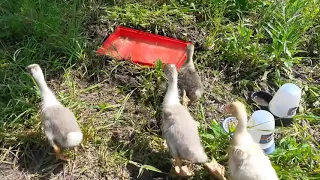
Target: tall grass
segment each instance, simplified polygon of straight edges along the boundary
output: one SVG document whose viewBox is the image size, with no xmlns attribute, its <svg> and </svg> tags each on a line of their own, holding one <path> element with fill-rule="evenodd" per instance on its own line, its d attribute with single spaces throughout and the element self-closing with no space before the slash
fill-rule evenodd
<svg viewBox="0 0 320 180">
<path fill-rule="evenodd" d="M 270 54 L 271 61 L 278 62 L 287 69 L 291 69 L 293 63 L 297 63 L 302 57 L 295 57 L 295 54 L 302 51 L 299 47 L 304 40 L 303 34 L 313 26 L 316 15 L 318 10 L 319 12 L 319 7 L 317 7 L 316 1 L 298 0 L 291 0 L 289 1 L 283 1 L 279 3 L 271 5 L 268 9 L 266 13 L 266 19 L 268 19 L 265 24 L 264 28 L 272 40 L 272 44 L 266 46 L 267 50 Z M 310 12 L 311 8 L 314 12 Z"/>
<path fill-rule="evenodd" d="M 85 45 L 82 34 L 84 17 L 79 10 L 81 7 L 81 1 L 69 1 L 59 2 L 46 0 L 42 1 L 34 1 L 22 0 L 14 1 L 6 0 L 1 2 L 0 14 L 1 12 L 0 23 L 2 29 L 0 35 L 1 39 L 0 43 L 1 47 L 0 81 L 1 81 L 0 109 L 4 109 L 0 113 L 1 118 L 0 123 L 0 127 L 13 127 L 17 124 L 31 123 L 26 121 L 34 112 L 33 103 L 38 97 L 35 93 L 36 91 L 31 80 L 25 72 L 24 67 L 32 63 L 38 63 L 46 69 L 53 73 L 57 73 L 64 68 L 73 64 L 78 59 L 82 58 L 84 54 L 83 50 Z"/>
</svg>

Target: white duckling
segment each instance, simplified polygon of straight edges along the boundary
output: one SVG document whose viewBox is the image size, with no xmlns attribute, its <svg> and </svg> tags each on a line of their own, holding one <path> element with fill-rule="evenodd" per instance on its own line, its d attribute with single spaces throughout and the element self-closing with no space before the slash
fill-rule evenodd
<svg viewBox="0 0 320 180">
<path fill-rule="evenodd" d="M 74 115 L 69 108 L 64 107 L 56 98 L 53 92 L 48 87 L 43 74 L 42 70 L 38 64 L 32 64 L 26 67 L 26 69 L 33 77 L 37 84 L 40 90 L 41 98 L 41 113 L 42 123 L 44 130 L 45 134 L 47 137 L 56 154 L 56 159 L 67 160 L 61 153 L 60 147 L 69 148 L 77 146 L 81 143 L 83 139 L 83 135 L 81 131 Z"/>
<path fill-rule="evenodd" d="M 180 104 L 179 99 L 177 82 L 178 80 L 178 75 L 177 70 L 175 65 L 171 64 L 164 65 L 165 74 L 168 80 L 168 84 L 166 93 L 163 101 L 162 118 L 161 130 L 170 152 L 173 158 L 175 158 L 176 165 L 175 170 L 178 175 L 185 176 L 189 176 L 194 175 L 186 166 L 182 167 L 182 159 L 188 160 L 194 163 L 202 163 L 206 162 L 208 158 L 200 141 L 197 125 L 195 121 L 188 111 L 186 107 Z"/>
<path fill-rule="evenodd" d="M 278 177 L 269 159 L 259 145 L 260 144 L 255 143 L 250 135 L 247 130 L 247 115 L 244 103 L 238 102 L 234 102 L 225 106 L 225 112 L 230 113 L 237 118 L 238 122 L 229 150 L 229 158 L 228 162 L 230 174 L 230 179 L 233 180 L 277 180 Z"/>
</svg>

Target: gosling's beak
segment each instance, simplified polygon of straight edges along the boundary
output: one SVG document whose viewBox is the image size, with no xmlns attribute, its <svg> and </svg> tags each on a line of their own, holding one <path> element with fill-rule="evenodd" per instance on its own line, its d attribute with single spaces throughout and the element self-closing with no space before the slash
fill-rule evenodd
<svg viewBox="0 0 320 180">
<path fill-rule="evenodd" d="M 229 113 L 229 107 L 228 109 L 229 105 L 230 104 L 226 104 L 221 107 L 221 111 L 222 111 L 224 115 L 225 113 L 225 115 Z"/>
<path fill-rule="evenodd" d="M 166 63 L 162 63 L 162 67 L 163 69 L 166 65 Z"/>
<path fill-rule="evenodd" d="M 25 69 L 28 73 L 32 74 L 32 72 L 30 68 L 29 67 L 25 67 Z"/>
</svg>

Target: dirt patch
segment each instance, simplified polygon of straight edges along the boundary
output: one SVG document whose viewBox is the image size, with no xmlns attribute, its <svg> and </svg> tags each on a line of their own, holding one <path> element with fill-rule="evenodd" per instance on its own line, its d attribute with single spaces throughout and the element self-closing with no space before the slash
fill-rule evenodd
<svg viewBox="0 0 320 180">
<path fill-rule="evenodd" d="M 1 163 L 0 166 L 1 171 L 0 173 L 0 177 L 1 179 L 10 180 L 20 180 L 25 179 L 25 173 L 19 170 L 18 167 L 12 167 L 11 163 Z"/>
<path fill-rule="evenodd" d="M 301 64 L 298 64 L 294 66 L 294 73 L 295 77 L 302 80 L 303 81 L 311 83 L 320 85 L 320 67 L 319 65 L 320 61 L 318 60 L 305 59 Z"/>
</svg>

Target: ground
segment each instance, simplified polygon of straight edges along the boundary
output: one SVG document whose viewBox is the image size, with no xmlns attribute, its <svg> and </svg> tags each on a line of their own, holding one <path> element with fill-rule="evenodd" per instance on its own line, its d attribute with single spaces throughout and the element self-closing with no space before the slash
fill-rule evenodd
<svg viewBox="0 0 320 180">
<path fill-rule="evenodd" d="M 284 1 L 198 0 L 194 1 L 184 0 L 158 1 L 124 0 L 105 2 L 95 1 L 69 1 L 54 2 L 46 0 L 35 2 L 20 0 L 13 2 L 6 0 L 1 4 L 0 25 L 3 29 L 1 33 L 0 66 L 1 91 L 0 98 L 1 117 L 0 124 L 0 179 L 178 179 L 170 174 L 172 160 L 168 150 L 164 147 L 159 126 L 162 100 L 165 92 L 166 82 L 161 68 L 148 68 L 98 55 L 94 53 L 104 40 L 120 25 L 193 42 L 195 46 L 195 64 L 203 82 L 205 91 L 200 101 L 189 107 L 190 112 L 199 123 L 199 131 L 208 156 L 226 166 L 229 138 L 221 128 L 221 121 L 226 117 L 221 110 L 226 103 L 239 100 L 247 104 L 249 115 L 257 108 L 250 100 L 251 93 L 257 90 L 264 90 L 274 93 L 283 83 L 292 82 L 302 88 L 302 100 L 293 125 L 276 129 L 276 151 L 269 156 L 278 174 L 281 179 L 319 179 L 320 106 L 320 70 L 319 1 L 297 0 Z M 83 145 L 76 150 L 63 150 L 70 160 L 66 163 L 56 161 L 53 151 L 42 131 L 38 111 L 40 100 L 38 88 L 23 68 L 32 63 L 39 63 L 43 69 L 49 86 L 56 94 L 58 99 L 75 113 L 84 135 Z M 196 175 L 190 179 L 213 179 L 202 165 L 193 165 Z"/>
</svg>

